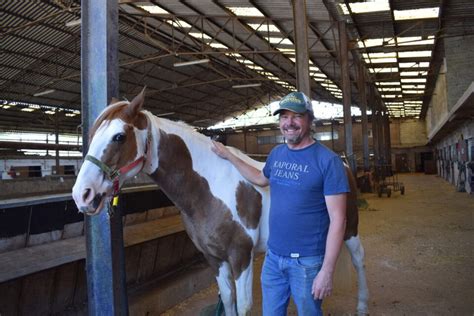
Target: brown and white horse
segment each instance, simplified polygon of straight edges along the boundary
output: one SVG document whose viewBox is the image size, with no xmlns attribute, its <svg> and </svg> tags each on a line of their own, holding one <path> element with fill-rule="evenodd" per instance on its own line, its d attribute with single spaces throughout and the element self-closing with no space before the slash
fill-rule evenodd
<svg viewBox="0 0 474 316">
<path fill-rule="evenodd" d="M 89 150 L 73 188 L 73 196 L 79 210 L 90 215 L 96 214 L 125 181 L 142 171 L 152 178 L 180 210 L 186 230 L 196 246 L 203 254 L 215 272 L 226 315 L 236 315 L 236 304 L 238 315 L 245 315 L 250 311 L 252 304 L 253 257 L 255 253 L 265 251 L 268 233 L 269 189 L 250 185 L 228 161 L 220 158 L 211 151 L 211 140 L 184 124 L 157 117 L 142 109 L 144 97 L 142 92 L 130 102 L 124 101 L 109 105 L 99 116 L 90 132 Z M 363 263 L 363 249 L 357 234 L 358 216 L 354 192 L 351 196 L 347 214 L 347 226 L 345 239 L 358 275 L 359 291 L 357 312 L 366 313 L 368 294 Z M 241 158 L 259 168 L 263 167 L 262 163 L 255 161 L 235 150 Z"/>
</svg>

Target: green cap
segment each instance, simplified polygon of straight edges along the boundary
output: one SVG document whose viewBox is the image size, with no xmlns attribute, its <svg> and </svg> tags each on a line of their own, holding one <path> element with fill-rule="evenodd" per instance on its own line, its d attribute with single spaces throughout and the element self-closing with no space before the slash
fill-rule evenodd
<svg viewBox="0 0 474 316">
<path fill-rule="evenodd" d="M 311 101 L 307 98 L 305 94 L 301 92 L 292 92 L 280 100 L 279 104 L 279 108 L 272 114 L 277 116 L 282 110 L 288 110 L 297 113 L 302 114 L 308 111 L 314 116 L 313 113 Z"/>
</svg>

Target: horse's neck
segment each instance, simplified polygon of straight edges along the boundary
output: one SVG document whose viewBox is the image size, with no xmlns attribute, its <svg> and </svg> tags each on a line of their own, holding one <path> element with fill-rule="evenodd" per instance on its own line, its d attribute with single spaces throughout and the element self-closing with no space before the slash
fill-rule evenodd
<svg viewBox="0 0 474 316">
<path fill-rule="evenodd" d="M 152 166 L 145 171 L 149 174 L 155 171 L 157 167 L 169 175 L 178 169 L 191 168 L 201 176 L 207 179 L 222 162 L 211 150 L 211 141 L 203 135 L 199 134 L 183 123 L 179 123 L 156 117 L 152 117 L 152 121 L 151 162 Z"/>
</svg>

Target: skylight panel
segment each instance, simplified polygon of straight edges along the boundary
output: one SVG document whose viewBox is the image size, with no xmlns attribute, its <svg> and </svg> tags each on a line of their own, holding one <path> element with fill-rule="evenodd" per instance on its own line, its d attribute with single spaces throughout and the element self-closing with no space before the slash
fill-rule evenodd
<svg viewBox="0 0 474 316">
<path fill-rule="evenodd" d="M 267 39 L 271 44 L 284 45 L 293 45 L 293 42 L 288 39 L 289 38 L 275 37 L 267 37 Z"/>
<path fill-rule="evenodd" d="M 385 53 L 381 52 L 383 53 L 363 53 L 363 57 L 366 58 L 387 58 L 396 57 L 396 53 L 394 52 Z"/>
<path fill-rule="evenodd" d="M 394 10 L 393 12 L 395 20 L 400 20 L 421 19 L 434 18 L 438 18 L 439 14 L 439 7 L 435 7 L 431 8 L 423 8 L 407 10 Z"/>
<path fill-rule="evenodd" d="M 424 90 L 403 90 L 403 93 L 408 94 L 423 94 L 424 92 Z"/>
<path fill-rule="evenodd" d="M 148 12 L 152 14 L 169 14 L 169 11 L 168 11 L 157 5 L 153 4 L 142 4 L 137 6 Z"/>
<path fill-rule="evenodd" d="M 384 67 L 382 68 L 369 68 L 369 72 L 372 73 L 385 73 L 394 72 L 398 72 L 398 68 L 394 67 Z"/>
<path fill-rule="evenodd" d="M 424 89 L 425 87 L 425 85 L 424 84 L 421 84 L 417 85 L 402 85 L 402 88 L 405 89 Z"/>
<path fill-rule="evenodd" d="M 419 37 L 399 37 L 397 38 L 397 42 L 398 46 L 421 45 L 433 45 L 434 43 L 434 39 L 429 39 L 423 40 L 421 36 Z"/>
<path fill-rule="evenodd" d="M 400 62 L 399 65 L 400 68 L 428 68 L 429 66 L 429 62 Z"/>
<path fill-rule="evenodd" d="M 227 7 L 228 11 L 229 10 L 237 16 L 258 17 L 264 17 L 263 13 L 261 11 L 254 7 Z"/>
<path fill-rule="evenodd" d="M 401 91 L 401 88 L 399 87 L 395 87 L 391 88 L 379 88 L 380 91 Z"/>
<path fill-rule="evenodd" d="M 247 23 L 247 25 L 248 25 L 253 29 L 260 32 L 280 32 L 280 30 L 273 24 L 261 23 L 263 24 L 255 23 Z"/>
<path fill-rule="evenodd" d="M 363 13 L 377 12 L 384 11 L 389 11 L 390 9 L 389 3 L 388 0 L 373 0 L 375 1 L 367 2 L 357 2 L 349 3 L 349 6 L 352 12 L 356 14 Z"/>
<path fill-rule="evenodd" d="M 373 39 L 367 39 L 363 41 L 358 41 L 357 44 L 359 48 L 367 47 L 371 47 L 382 46 L 384 42 L 384 39 L 382 38 L 377 38 Z"/>
<path fill-rule="evenodd" d="M 190 32 L 189 35 L 198 39 L 206 39 L 208 40 L 212 38 L 208 35 L 204 33 L 198 32 Z"/>
<path fill-rule="evenodd" d="M 323 78 L 327 78 L 327 76 L 323 73 L 312 73 L 312 76 L 315 77 Z"/>
<path fill-rule="evenodd" d="M 432 52 L 430 51 L 407 51 L 405 52 L 400 52 L 398 53 L 400 58 L 408 58 L 425 57 L 431 57 Z"/>
<path fill-rule="evenodd" d="M 179 19 L 175 19 L 177 20 L 167 20 L 166 22 L 176 28 L 190 29 L 192 26 L 188 23 L 186 21 Z"/>
<path fill-rule="evenodd" d="M 384 81 L 380 82 L 376 82 L 376 84 L 381 86 L 396 85 L 400 85 L 400 82 L 396 81 L 392 82 Z"/>
<path fill-rule="evenodd" d="M 284 54 L 287 55 L 294 55 L 295 53 L 295 49 L 293 48 L 287 48 L 277 47 L 277 51 L 278 50 Z"/>
<path fill-rule="evenodd" d="M 423 76 L 427 75 L 427 72 L 425 71 L 402 71 L 400 74 L 400 76 Z"/>
<path fill-rule="evenodd" d="M 211 42 L 209 45 L 214 48 L 222 48 L 227 49 L 229 48 L 225 45 L 221 43 L 215 42 Z"/>
<path fill-rule="evenodd" d="M 402 78 L 401 81 L 403 83 L 424 83 L 426 82 L 426 78 Z"/>
<path fill-rule="evenodd" d="M 343 11 L 341 12 L 345 15 L 349 15 L 350 13 L 348 7 L 347 8 L 346 4 L 342 3 L 339 3 L 339 8 Z"/>
<path fill-rule="evenodd" d="M 395 58 L 373 58 L 369 59 L 367 58 L 365 59 L 366 63 L 371 63 L 375 64 L 380 63 L 396 63 L 397 61 L 397 59 Z"/>
</svg>

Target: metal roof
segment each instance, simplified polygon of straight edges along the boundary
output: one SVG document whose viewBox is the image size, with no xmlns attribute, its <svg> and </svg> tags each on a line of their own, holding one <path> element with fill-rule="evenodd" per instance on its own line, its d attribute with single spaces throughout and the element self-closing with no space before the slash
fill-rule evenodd
<svg viewBox="0 0 474 316">
<path fill-rule="evenodd" d="M 291 0 L 230 0 L 146 1 L 120 0 L 119 5 L 119 34 L 120 93 L 122 97 L 130 99 L 146 85 L 147 89 L 146 107 L 155 114 L 185 121 L 193 125 L 205 127 L 275 100 L 296 86 L 293 13 Z M 355 13 L 350 10 L 353 1 L 306 0 L 308 20 L 308 38 L 312 99 L 341 103 L 341 76 L 338 59 L 338 20 L 347 20 L 351 52 L 350 57 L 353 102 L 358 103 L 355 63 L 363 59 L 369 74 L 369 81 L 376 83 L 380 94 L 392 116 L 417 117 L 425 113 L 443 55 L 442 40 L 444 36 L 471 34 L 474 28 L 474 2 L 469 0 L 387 0 L 390 10 L 366 13 Z M 0 100 L 10 101 L 0 106 L 0 130 L 33 130 L 54 131 L 56 123 L 60 131 L 75 132 L 80 122 L 81 95 L 80 68 L 80 24 L 67 26 L 80 18 L 80 1 L 57 0 L 53 1 L 6 1 L 2 6 L 3 14 L 0 32 L 1 47 L 0 70 Z M 394 10 L 407 10 L 416 8 L 439 8 L 439 16 L 435 18 L 400 20 L 394 19 Z M 382 82 L 398 82 L 394 87 L 401 87 L 405 78 L 427 78 L 423 88 L 394 90 L 392 94 Z M 209 58 L 208 63 L 175 68 L 176 63 Z M 395 58 L 382 63 L 374 63 L 379 57 L 372 53 L 395 53 Z M 405 51 L 431 51 L 431 55 L 422 57 L 402 57 Z M 423 63 L 406 77 L 400 75 L 408 63 Z M 242 16 L 235 7 L 257 9 L 258 16 Z M 379 44 L 363 45 L 361 40 L 382 39 Z M 420 44 L 414 39 L 405 39 L 418 36 L 427 41 Z M 253 87 L 235 88 L 246 84 L 261 84 Z M 46 114 L 53 110 L 58 106 L 57 115 Z M 159 13 L 149 12 L 146 8 L 159 9 Z M 341 4 L 345 5 L 349 12 L 344 13 Z M 27 107 L 34 109 L 30 112 L 21 111 Z M 42 105 L 35 109 L 29 103 Z M 412 94 L 410 90 L 424 90 Z M 386 73 L 381 68 L 395 71 Z"/>
</svg>

